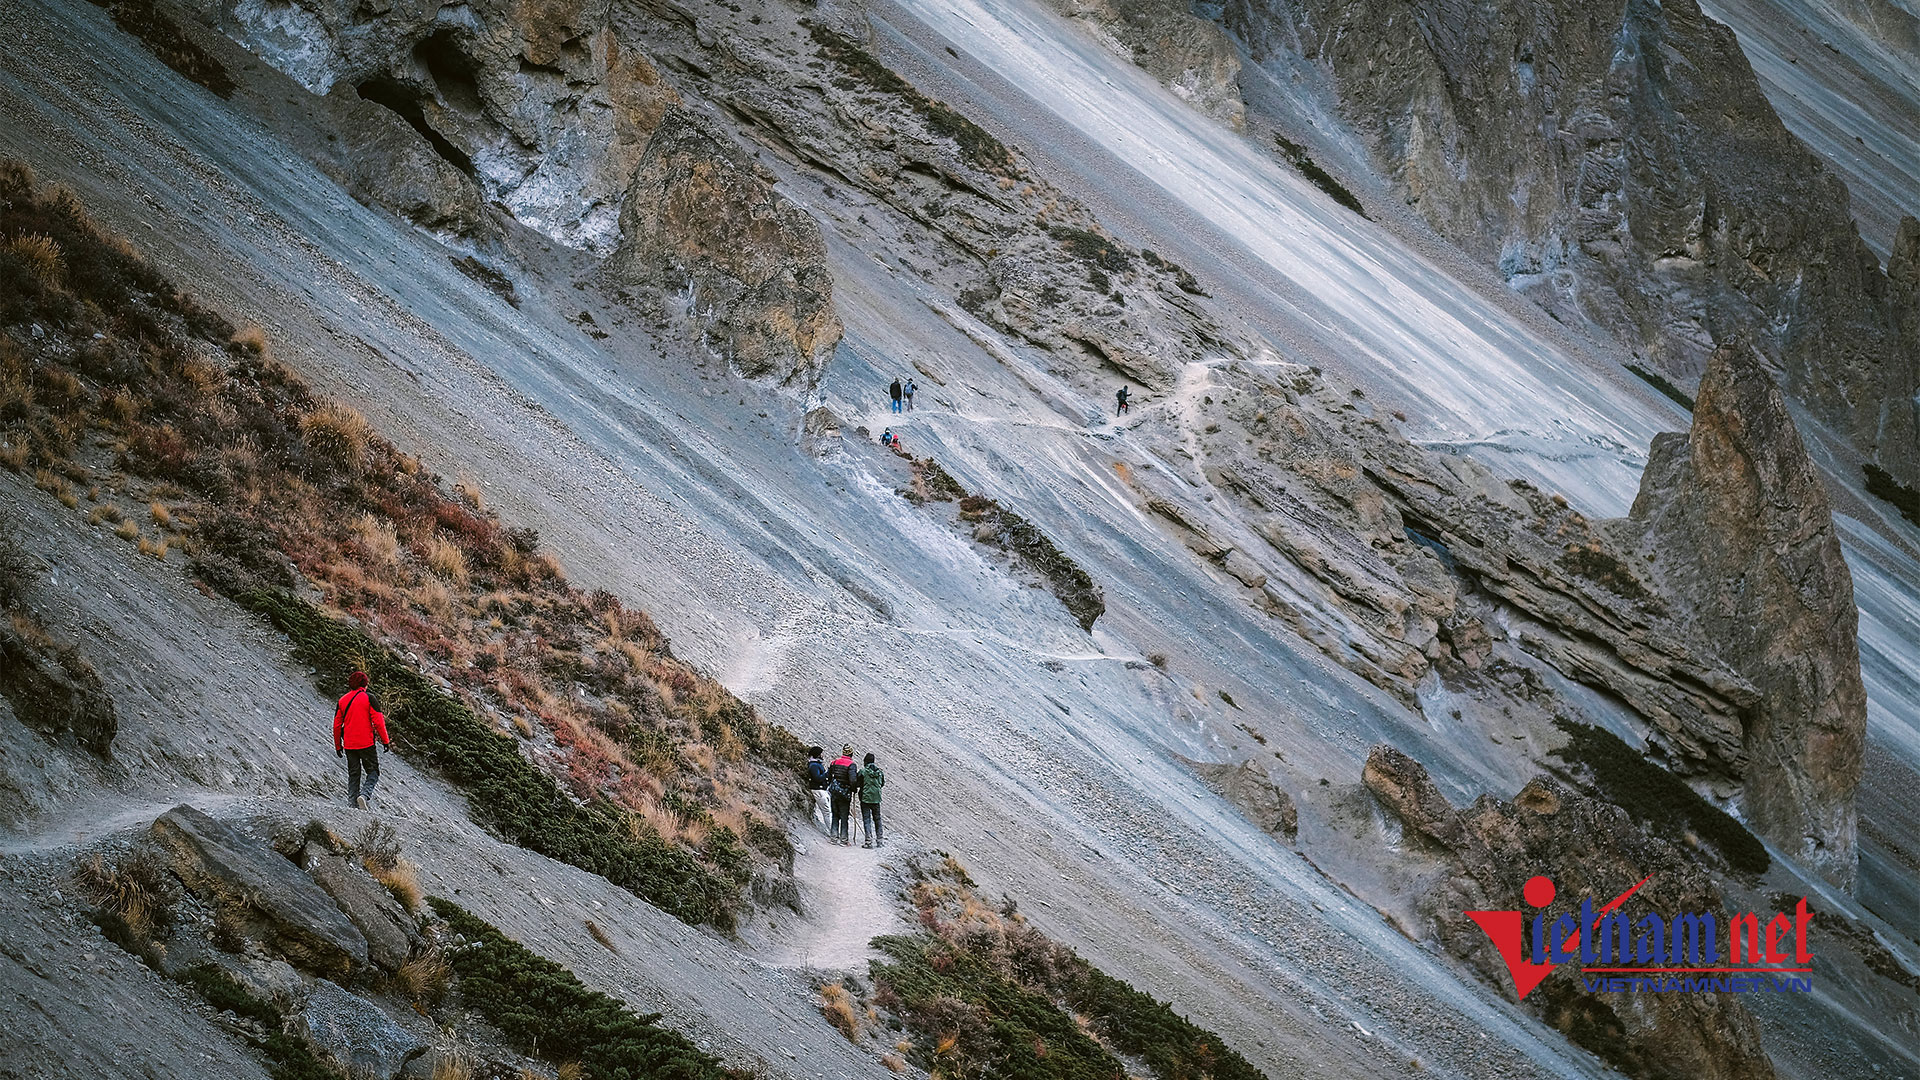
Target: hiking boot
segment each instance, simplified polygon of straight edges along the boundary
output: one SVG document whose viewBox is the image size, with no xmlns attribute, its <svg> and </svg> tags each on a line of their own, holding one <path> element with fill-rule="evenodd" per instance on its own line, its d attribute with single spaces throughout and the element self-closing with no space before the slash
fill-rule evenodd
<svg viewBox="0 0 1920 1080">
<path fill-rule="evenodd" d="M 863 848 L 867 849 L 871 849 L 875 847 L 875 842 L 868 838 L 863 845 Z"/>
<path fill-rule="evenodd" d="M 362 795 L 355 798 L 354 805 L 357 809 L 365 810 L 369 809 L 369 800 L 367 796 Z"/>
</svg>

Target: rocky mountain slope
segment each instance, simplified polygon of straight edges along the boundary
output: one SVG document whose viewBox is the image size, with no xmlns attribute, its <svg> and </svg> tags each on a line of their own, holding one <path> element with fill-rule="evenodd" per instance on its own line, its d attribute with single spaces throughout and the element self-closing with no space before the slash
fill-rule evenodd
<svg viewBox="0 0 1920 1080">
<path fill-rule="evenodd" d="M 1066 1062 L 1134 1054 L 1108 1024 L 1084 1045 L 1044 1011 L 1106 986 L 1067 961 L 1039 974 L 1006 965 L 1032 925 L 1201 1025 L 1263 1074 L 1593 1075 L 1710 1058 L 1796 1076 L 1913 1068 L 1910 822 L 1916 538 L 1862 496 L 1817 395 L 1738 357 L 1716 361 L 1691 418 L 1624 369 L 1666 316 L 1568 330 L 1394 203 L 1341 73 L 1315 75 L 1319 47 L 1272 32 L 1245 64 L 1213 23 L 1158 6 L 840 5 L 112 8 L 32 0 L 0 25 L 0 148 L 60 182 L 212 312 L 264 326 L 276 357 L 447 477 L 448 522 L 484 507 L 537 532 L 591 618 L 539 584 L 475 585 L 500 547 L 440 549 L 398 518 L 389 562 L 378 517 L 325 530 L 294 582 L 389 643 L 384 672 L 422 703 L 448 692 L 564 798 L 637 815 L 726 887 L 736 919 L 691 929 L 669 894 L 462 801 L 475 777 L 442 752 L 396 764 L 389 816 L 425 887 L 734 1065 L 773 1075 L 925 1069 L 946 1033 L 966 1061 L 1003 1059 L 974 1014 L 928 1012 L 931 988 L 991 985 Z M 84 953 L 116 993 L 151 988 L 47 897 L 104 838 L 119 846 L 182 799 L 273 840 L 280 820 L 357 830 L 312 723 L 340 659 L 293 609 L 252 601 L 288 639 L 221 597 L 223 579 L 84 523 L 85 486 L 34 455 L 6 480 L 12 525 L 41 563 L 24 603 L 54 641 L 80 642 L 120 720 L 111 763 L 18 723 L 9 730 L 11 904 L 33 930 L 7 976 L 21 994 Z M 1572 892 L 1655 871 L 1682 897 L 1760 908 L 1776 893 L 1816 895 L 1820 992 L 1717 1010 L 1653 1009 L 1571 987 L 1544 1010 L 1517 1005 L 1427 882 L 1462 872 L 1498 907 L 1537 859 L 1584 866 Z M 766 801 L 792 851 L 739 878 L 685 797 L 741 808 L 644 752 L 651 696 L 622 676 L 623 642 L 654 650 L 643 607 L 688 662 L 804 741 L 854 740 L 887 761 L 895 854 L 822 851 L 803 818 Z M 170 989 L 119 1024 L 91 1008 L 85 977 L 67 986 L 20 1068 L 113 1059 L 149 1030 L 205 1030 L 225 1074 L 260 1069 L 247 1033 L 215 1034 L 199 1004 Z M 1398 747 L 1447 811 L 1409 816 L 1377 777 L 1378 743 Z M 1651 312 L 1680 295 L 1629 257 L 1605 284 Z M 107 443 L 88 475 L 119 498 L 158 498 Z M 720 729 L 664 728 L 731 791 Z M 969 895 L 925 876 L 925 850 L 954 852 L 985 885 Z M 493 1062 L 543 1066 L 484 1021 L 463 1028 Z M 182 706 L 235 719 L 217 750 L 169 719 Z M 19 321 L 8 331 L 24 357 L 89 346 Z M 1794 629 L 1792 651 L 1726 632 L 1759 615 Z M 1779 298 L 1713 282 L 1699 291 L 1750 315 Z M 921 381 L 914 413 L 887 413 L 881 388 L 905 374 Z M 917 922 L 941 940 L 889 940 L 873 969 L 866 940 Z M 197 679 L 186 626 L 222 661 L 219 680 Z M 492 672 L 549 667 L 546 700 Z M 903 1051 L 864 1006 L 922 1031 Z M 1640 115 L 1641 130 L 1693 146 L 1685 125 Z M 177 1071 L 181 1050 L 162 1037 L 139 1060 Z M 1108 416 L 1118 380 L 1136 387 L 1135 412 Z M 899 1009 L 866 988 L 889 965 Z M 1467 125 L 1458 144 L 1471 159 L 1492 137 Z M 1791 224 L 1818 238 L 1833 202 Z M 889 424 L 906 446 L 888 453 L 869 436 Z M 26 455 L 58 450 L 51 418 Z M 852 972 L 817 987 L 798 965 Z"/>
<path fill-rule="evenodd" d="M 1904 330 L 1915 298 L 1890 284 L 1853 222 L 1846 186 L 1778 118 L 1731 31 L 1690 4 L 1629 5 L 1614 11 L 1577 3 L 1480 10 L 1413 3 L 1387 11 L 1341 4 L 1238 6 L 1229 21 L 1251 42 L 1293 41 L 1332 70 L 1343 110 L 1399 193 L 1441 231 L 1563 319 L 1594 324 L 1683 388 L 1694 385 L 1715 345 L 1750 335 L 1780 370 L 1789 393 L 1864 455 L 1913 483 L 1920 460 L 1920 424 L 1912 404 L 1920 388 L 1920 343 Z"/>
</svg>

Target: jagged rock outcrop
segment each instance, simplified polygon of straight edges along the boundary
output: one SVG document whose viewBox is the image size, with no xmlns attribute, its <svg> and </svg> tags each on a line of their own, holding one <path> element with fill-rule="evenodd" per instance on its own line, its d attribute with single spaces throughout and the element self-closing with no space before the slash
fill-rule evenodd
<svg viewBox="0 0 1920 1080">
<path fill-rule="evenodd" d="M 1250 761 L 1219 763 L 1209 763 L 1180 758 L 1208 787 L 1220 795 L 1262 830 L 1284 841 L 1292 842 L 1298 835 L 1298 812 L 1292 797 L 1274 782 L 1266 772 Z"/>
<path fill-rule="evenodd" d="M 728 357 L 744 375 L 809 383 L 835 347 L 843 330 L 832 301 L 832 280 L 819 224 L 774 189 L 771 183 L 736 146 L 706 129 L 685 111 L 670 110 L 649 143 L 625 197 L 620 219 L 621 243 L 605 268 L 609 282 L 651 290 L 654 296 L 685 292 L 690 315 L 710 320 Z"/>
<path fill-rule="evenodd" d="M 1194 355 L 1244 355 L 1244 336 L 1229 332 L 1196 300 L 1205 290 L 1188 271 L 1150 251 L 1130 249 L 1107 233 L 1086 207 L 1030 171 L 1022 154 L 949 105 L 924 94 L 867 50 L 864 25 L 843 19 L 835 28 L 813 21 L 805 29 L 815 57 L 797 58 L 738 42 L 727 67 L 715 72 L 716 90 L 747 133 L 784 155 L 836 178 L 889 206 L 926 231 L 892 249 L 892 262 L 957 300 L 960 312 L 938 304 L 939 314 L 991 352 L 1006 349 L 985 327 L 1053 353 L 1064 361 L 1057 373 L 1111 392 L 1115 377 L 1152 389 L 1169 389 L 1181 364 Z M 810 73 L 814 63 L 826 65 L 818 77 Z"/>
<path fill-rule="evenodd" d="M 1725 346 L 1714 354 L 1701 385 L 1690 433 L 1658 435 L 1631 516 L 1651 554 L 1664 594 L 1760 693 L 1745 722 L 1746 782 L 1741 805 L 1751 826 L 1839 885 L 1850 888 L 1856 867 L 1854 794 L 1861 780 L 1866 723 L 1866 697 L 1861 675 L 1853 588 L 1820 476 L 1808 457 L 1781 393 L 1749 349 Z"/>
<path fill-rule="evenodd" d="M 113 701 L 93 667 L 75 648 L 52 641 L 36 624 L 25 620 L 15 621 L 0 613 L 0 694 L 6 697 L 21 722 L 53 739 L 72 739 L 101 757 L 111 757 L 111 743 L 119 727 Z"/>
<path fill-rule="evenodd" d="M 1525 882 L 1536 875 L 1547 874 L 1558 888 L 1551 916 L 1577 909 L 1581 898 L 1591 898 L 1597 908 L 1651 874 L 1624 910 L 1637 918 L 1646 912 L 1725 911 L 1724 899 L 1711 878 L 1667 843 L 1643 832 L 1624 809 L 1537 776 L 1509 802 L 1484 795 L 1464 811 L 1453 808 L 1421 765 L 1391 746 L 1376 746 L 1369 755 L 1362 775 L 1369 792 L 1448 867 L 1418 895 L 1419 932 L 1472 965 L 1486 982 L 1507 994 L 1513 987 L 1504 963 L 1482 930 L 1464 916 L 1465 911 L 1519 909 L 1533 915 L 1522 899 Z M 1523 1003 L 1576 1042 L 1631 1077 L 1697 1076 L 1730 1080 L 1758 1080 L 1774 1076 L 1754 1019 L 1733 994 L 1587 992 L 1571 963 L 1557 968 Z"/>
<path fill-rule="evenodd" d="M 1244 124 L 1245 107 L 1237 83 L 1240 66 L 1238 50 L 1218 23 L 1194 15 L 1185 0 L 1048 0 L 1053 9 L 1088 26 L 1107 46 L 1148 72 L 1203 113 L 1237 129 Z"/>
<path fill-rule="evenodd" d="M 1716 344 L 1747 333 L 1785 373 L 1786 390 L 1835 431 L 1910 484 L 1920 475 L 1920 340 L 1901 329 L 1914 307 L 1891 293 L 1877 261 L 1856 233 L 1844 185 L 1779 122 L 1730 30 L 1704 16 L 1693 0 L 1637 0 L 1606 8 L 1568 0 L 1538 0 L 1516 5 L 1457 5 L 1418 0 L 1235 0 L 1227 20 L 1261 54 L 1295 47 L 1331 67 L 1345 113 L 1404 196 L 1454 241 L 1490 262 L 1552 311 L 1594 321 L 1688 386 Z"/>
<path fill-rule="evenodd" d="M 606 252 L 615 245 L 620 200 L 655 126 L 678 95 L 644 54 L 622 41 L 611 25 L 611 6 L 602 0 L 488 0 L 449 6 L 377 0 L 244 0 L 230 4 L 199 0 L 200 16 L 317 94 L 356 97 L 413 127 L 437 156 L 524 223 L 568 245 Z M 447 198 L 418 201 L 417 182 L 444 171 L 425 165 L 416 146 L 394 137 L 389 123 L 384 131 L 359 132 L 343 125 L 349 139 L 364 142 L 350 152 L 356 182 L 382 204 L 428 212 Z M 388 178 L 377 175 L 383 163 L 395 169 Z"/>
<path fill-rule="evenodd" d="M 245 940 L 261 942 L 300 967 L 321 974 L 344 975 L 366 967 L 369 949 L 366 939 L 324 889 L 270 847 L 186 804 L 163 813 L 152 825 L 151 834 L 168 857 L 170 868 L 194 895 L 212 907 L 223 930 Z"/>
<path fill-rule="evenodd" d="M 1500 676 L 1521 680 L 1510 686 L 1491 686 L 1499 648 L 1527 655 L 1621 699 L 1646 718 L 1675 767 L 1735 786 L 1746 761 L 1741 717 L 1758 692 L 1649 586 L 1615 523 L 1590 519 L 1525 481 L 1504 481 L 1468 457 L 1432 453 L 1408 441 L 1362 398 L 1307 367 L 1232 363 L 1213 366 L 1194 431 L 1171 433 L 1167 455 L 1199 450 L 1196 469 L 1237 507 L 1233 517 L 1204 522 L 1149 488 L 1144 502 L 1164 518 L 1173 513 L 1184 542 L 1240 580 L 1250 601 L 1319 645 L 1335 660 L 1418 709 L 1417 683 L 1437 667 L 1450 678 L 1508 695 L 1536 692 L 1510 665 Z M 1245 561 L 1231 568 L 1225 550 Z"/>
<path fill-rule="evenodd" d="M 362 98 L 352 87 L 342 84 L 328 94 L 328 103 L 340 136 L 339 158 L 321 162 L 359 200 L 391 211 L 425 228 L 468 236 L 486 232 L 485 197 L 476 181 L 437 151 L 427 139 L 390 108 Z"/>
</svg>

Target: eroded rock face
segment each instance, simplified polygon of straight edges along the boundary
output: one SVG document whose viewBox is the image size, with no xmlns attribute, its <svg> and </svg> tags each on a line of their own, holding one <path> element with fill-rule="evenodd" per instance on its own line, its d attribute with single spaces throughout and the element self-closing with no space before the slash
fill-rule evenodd
<svg viewBox="0 0 1920 1080">
<path fill-rule="evenodd" d="M 1750 350 L 1728 346 L 1715 352 L 1701 385 L 1691 432 L 1658 436 L 1631 515 L 1655 561 L 1663 589 L 1717 651 L 1760 692 L 1744 728 L 1748 775 L 1742 805 L 1752 827 L 1843 888 L 1851 886 L 1856 866 L 1854 794 L 1861 780 L 1867 701 L 1861 678 L 1853 589 L 1821 480 L 1809 459 L 1780 392 Z"/>
<path fill-rule="evenodd" d="M 364 968 L 368 961 L 368 941 L 320 886 L 272 848 L 185 804 L 169 811 L 154 822 L 150 832 L 169 857 L 172 870 L 193 894 L 214 908 L 221 918 L 249 940 L 258 941 L 303 969 L 324 974 L 342 975 Z"/>
<path fill-rule="evenodd" d="M 686 293 L 691 315 L 710 319 L 725 353 L 744 375 L 809 383 L 837 345 L 842 327 L 832 302 L 832 283 L 819 224 L 780 194 L 734 145 L 702 127 L 688 112 L 670 110 L 650 141 L 626 195 L 620 219 L 621 244 L 606 266 L 609 281 L 652 291 L 654 295 Z"/>
<path fill-rule="evenodd" d="M 605 252 L 615 245 L 620 198 L 656 124 L 678 96 L 645 55 L 623 45 L 611 27 L 607 0 L 481 0 L 472 4 L 442 5 L 410 0 L 242 0 L 223 12 L 205 3 L 205 19 L 317 94 L 361 100 L 413 128 L 435 156 L 524 223 L 570 246 Z M 424 179 L 444 179 L 444 171 L 423 161 L 417 145 L 396 137 L 390 123 L 366 132 L 343 129 L 368 143 L 355 153 L 356 183 L 374 193 L 374 200 L 408 214 L 458 210 L 419 185 Z M 382 163 L 391 164 L 394 175 L 377 176 Z"/>
<path fill-rule="evenodd" d="M 1580 898 L 1591 898 L 1596 908 L 1651 875 L 1624 909 L 1636 918 L 1647 912 L 1722 911 L 1726 904 L 1713 880 L 1668 844 L 1643 832 L 1619 806 L 1578 793 L 1543 777 L 1532 780 L 1510 802 L 1484 796 L 1464 810 L 1453 809 L 1420 764 L 1388 745 L 1371 751 L 1362 776 L 1385 808 L 1442 855 L 1450 868 L 1417 898 L 1421 932 L 1473 966 L 1488 984 L 1511 993 L 1508 970 L 1482 930 L 1463 915 L 1464 911 L 1518 909 L 1531 914 L 1521 895 L 1528 878 L 1548 874 L 1559 890 L 1549 915 L 1578 910 Z M 1588 993 L 1573 965 L 1562 965 L 1524 1001 L 1547 1022 L 1631 1077 L 1691 1076 L 1751 1080 L 1774 1076 L 1752 1016 L 1731 994 Z"/>
<path fill-rule="evenodd" d="M 1237 129 L 1243 125 L 1245 109 L 1237 83 L 1240 66 L 1238 51 L 1218 23 L 1194 16 L 1185 0 L 1048 0 L 1055 10 L 1084 24 L 1116 52 L 1138 65 L 1203 113 Z"/>
<path fill-rule="evenodd" d="M 1832 428 L 1910 483 L 1920 472 L 1920 427 L 1913 398 L 1920 389 L 1920 342 L 1901 326 L 1913 304 L 1894 302 L 1877 261 L 1856 233 L 1844 185 L 1780 124 L 1729 29 L 1705 17 L 1692 0 L 1633 0 L 1613 7 L 1554 0 L 1505 5 L 1438 4 L 1422 0 L 1241 0 L 1229 6 L 1229 23 L 1251 42 L 1301 50 L 1331 65 L 1346 115 L 1398 187 L 1440 230 L 1563 317 L 1591 319 L 1687 386 L 1700 374 L 1715 344 L 1749 333 L 1785 373 L 1786 390 Z"/>
</svg>

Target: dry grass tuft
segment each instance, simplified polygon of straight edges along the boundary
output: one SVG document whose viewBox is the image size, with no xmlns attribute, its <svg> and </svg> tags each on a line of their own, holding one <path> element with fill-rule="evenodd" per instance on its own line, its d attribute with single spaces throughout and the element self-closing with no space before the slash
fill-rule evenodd
<svg viewBox="0 0 1920 1080">
<path fill-rule="evenodd" d="M 264 331 L 257 325 L 250 324 L 234 333 L 229 342 L 241 351 L 257 357 L 264 357 L 268 355 L 268 342 Z"/>
<path fill-rule="evenodd" d="M 155 525 L 162 529 L 171 530 L 177 527 L 172 513 L 169 508 L 159 501 L 152 501 L 149 506 L 150 515 Z"/>
<path fill-rule="evenodd" d="M 418 952 L 401 965 L 395 975 L 395 981 L 411 1001 L 430 1006 L 436 1003 L 445 995 L 451 980 L 451 968 L 444 954 L 436 947 L 429 947 Z"/>
<path fill-rule="evenodd" d="M 430 1074 L 430 1080 L 472 1080 L 474 1073 L 473 1066 L 465 1055 L 455 1052 L 447 1052 L 437 1058 Z"/>
<path fill-rule="evenodd" d="M 397 861 L 391 869 L 370 871 L 377 881 L 391 893 L 398 902 L 409 911 L 418 911 L 423 901 L 423 889 L 419 882 L 417 869 L 412 863 L 403 859 Z"/>
<path fill-rule="evenodd" d="M 443 536 L 435 535 L 426 545 L 425 560 L 434 573 L 452 583 L 463 588 L 469 583 L 469 573 L 464 552 L 458 544 Z"/>
<path fill-rule="evenodd" d="M 907 1068 L 906 1062 L 899 1056 L 891 1053 L 881 1055 L 880 1062 L 893 1073 L 904 1073 Z"/>
<path fill-rule="evenodd" d="M 138 553 L 164 561 L 169 551 L 169 542 L 164 538 L 153 542 L 143 536 L 138 539 Z"/>
<path fill-rule="evenodd" d="M 592 919 L 586 919 L 585 925 L 590 935 L 601 945 L 617 955 L 621 955 L 621 951 L 616 945 L 604 928 Z"/>
<path fill-rule="evenodd" d="M 831 983 L 821 986 L 819 993 L 821 1010 L 826 1019 L 850 1041 L 857 1041 L 859 1030 L 858 1018 L 854 1008 L 851 996 L 844 986 L 839 983 Z"/>
<path fill-rule="evenodd" d="M 75 869 L 74 878 L 79 890 L 90 899 L 121 919 L 137 938 L 146 939 L 156 930 L 170 923 L 178 891 L 161 859 L 146 851 L 138 849 L 112 862 L 99 852 L 80 862 Z"/>
<path fill-rule="evenodd" d="M 140 538 L 140 530 L 138 525 L 130 519 L 122 522 L 115 531 L 115 535 L 124 540 L 132 541 Z"/>
<path fill-rule="evenodd" d="M 62 250 L 52 238 L 38 234 L 17 236 L 6 243 L 5 251 L 21 262 L 38 282 L 46 286 L 58 286 L 64 277 L 65 269 Z"/>
<path fill-rule="evenodd" d="M 356 475 L 363 467 L 372 435 L 371 427 L 361 414 L 349 407 L 335 403 L 328 403 L 315 408 L 300 419 L 299 426 L 311 450 L 336 468 Z"/>
</svg>

